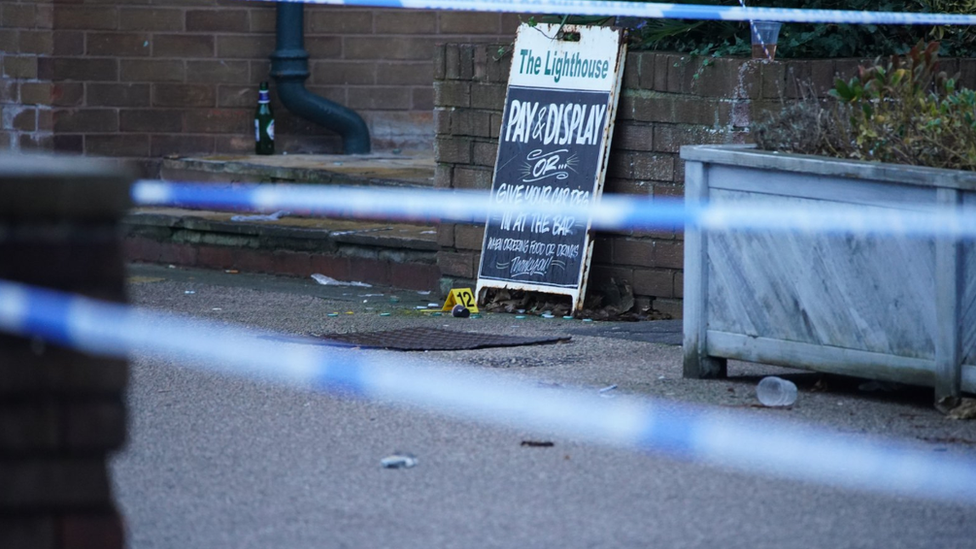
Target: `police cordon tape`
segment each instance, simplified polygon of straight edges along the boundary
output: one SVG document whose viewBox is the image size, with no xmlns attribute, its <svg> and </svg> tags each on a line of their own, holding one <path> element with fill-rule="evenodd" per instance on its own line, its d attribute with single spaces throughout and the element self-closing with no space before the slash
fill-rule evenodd
<svg viewBox="0 0 976 549">
<path fill-rule="evenodd" d="M 651 19 L 685 19 L 739 21 L 774 21 L 788 23 L 817 23 L 897 25 L 976 25 L 976 15 L 905 12 L 895 12 L 752 7 L 613 1 L 589 0 L 276 0 L 282 2 L 386 8 L 522 13 L 551 13 L 593 16 L 618 16 Z"/>
<path fill-rule="evenodd" d="M 976 504 L 976 460 L 919 449 L 902 442 L 834 433 L 819 428 L 737 414 L 733 412 L 636 397 L 600 398 L 594 391 L 542 388 L 501 376 L 431 365 L 404 357 L 322 346 L 320 339 L 301 344 L 295 338 L 157 311 L 116 304 L 0 280 L 0 330 L 92 353 L 123 357 L 135 354 L 175 362 L 194 369 L 314 391 L 335 393 L 438 412 L 455 418 L 524 429 L 725 468 L 850 489 L 957 503 Z"/>
<path fill-rule="evenodd" d="M 598 230 L 669 230 L 683 226 L 712 231 L 802 231 L 826 234 L 865 234 L 889 236 L 965 238 L 976 237 L 976 208 L 969 206 L 929 206 L 912 203 L 893 203 L 887 208 L 835 204 L 827 205 L 747 202 L 688 205 L 679 200 L 623 195 L 604 195 L 595 203 L 588 195 L 559 197 L 510 193 L 503 196 L 483 191 L 294 185 L 289 184 L 225 185 L 210 183 L 182 183 L 140 180 L 132 188 L 133 201 L 140 206 L 176 206 L 225 210 L 266 211 L 288 211 L 293 213 L 350 218 L 483 224 L 490 216 L 515 215 L 529 210 L 536 214 L 569 216 L 579 220 L 592 219 L 592 228 Z"/>
</svg>

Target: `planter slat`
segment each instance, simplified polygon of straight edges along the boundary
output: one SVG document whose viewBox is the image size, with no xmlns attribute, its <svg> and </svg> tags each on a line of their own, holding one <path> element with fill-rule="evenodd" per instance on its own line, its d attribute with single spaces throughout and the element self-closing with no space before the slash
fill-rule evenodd
<svg viewBox="0 0 976 549">
<path fill-rule="evenodd" d="M 727 373 L 727 363 L 723 358 L 709 356 L 705 349 L 707 320 L 706 312 L 708 276 L 706 239 L 701 231 L 686 232 L 684 245 L 685 263 L 683 327 L 684 339 L 684 353 L 683 368 L 685 377 L 702 378 L 726 377 Z M 708 200 L 708 184 L 702 164 L 690 161 L 686 166 L 685 186 L 686 200 L 698 204 Z"/>
<path fill-rule="evenodd" d="M 823 345 L 817 345 L 708 330 L 708 353 L 740 360 L 787 366 L 802 364 L 807 368 L 827 373 L 864 377 L 864 370 L 870 370 L 872 379 L 918 385 L 933 385 L 934 361 L 894 356 Z"/>
<path fill-rule="evenodd" d="M 961 383 L 961 388 L 963 392 L 976 393 L 976 366 L 969 364 L 963 364 L 962 368 Z"/>
<path fill-rule="evenodd" d="M 976 364 L 976 253 L 972 253 L 972 247 L 965 247 L 962 259 L 962 270 L 963 286 L 960 299 L 960 321 L 961 331 L 960 338 L 962 359 L 965 364 Z M 962 198 L 964 206 L 971 207 L 976 206 L 976 193 L 965 193 Z"/>
<path fill-rule="evenodd" d="M 930 204 L 936 199 L 936 189 L 924 187 L 863 180 L 853 184 L 851 180 L 830 178 L 819 175 L 784 171 L 780 177 L 772 178 L 756 178 L 756 169 L 717 165 L 712 165 L 709 173 L 710 193 L 719 190 L 731 190 L 763 195 L 783 196 L 849 204 L 866 205 L 876 205 L 883 202 L 890 207 L 900 207 L 918 210 L 924 204 Z"/>
<path fill-rule="evenodd" d="M 960 396 L 961 386 L 961 352 L 960 329 L 962 286 L 962 263 L 963 246 L 959 239 L 939 238 L 936 243 L 936 258 L 935 308 L 937 317 L 935 371 L 934 388 L 937 403 L 944 398 L 956 399 Z M 960 192 L 955 189 L 938 189 L 937 203 L 943 206 L 955 207 L 961 203 Z"/>
</svg>

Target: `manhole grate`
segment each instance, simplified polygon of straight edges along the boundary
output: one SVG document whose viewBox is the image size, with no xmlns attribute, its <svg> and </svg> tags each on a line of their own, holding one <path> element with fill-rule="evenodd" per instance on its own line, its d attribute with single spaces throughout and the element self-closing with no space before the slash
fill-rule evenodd
<svg viewBox="0 0 976 549">
<path fill-rule="evenodd" d="M 549 344 L 569 341 L 571 336 L 528 337 L 453 331 L 436 328 L 412 327 L 403 329 L 369 332 L 321 334 L 315 335 L 333 345 L 410 351 L 433 350 L 468 350 L 492 347 L 505 347 L 527 345 Z"/>
</svg>

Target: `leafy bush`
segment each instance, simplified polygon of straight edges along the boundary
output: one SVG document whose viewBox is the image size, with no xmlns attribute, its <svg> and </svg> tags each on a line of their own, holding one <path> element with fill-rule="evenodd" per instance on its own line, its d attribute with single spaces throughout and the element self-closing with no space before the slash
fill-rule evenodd
<svg viewBox="0 0 976 549">
<path fill-rule="evenodd" d="M 829 94 L 834 100 L 825 105 L 814 99 L 806 99 L 787 107 L 754 127 L 757 144 L 763 149 L 834 156 L 857 159 L 957 169 L 976 170 L 976 94 L 972 90 L 956 88 L 956 81 L 938 70 L 939 42 L 920 43 L 903 56 L 894 55 L 884 62 L 879 57 L 872 66 L 860 67 L 856 76 L 847 81 L 838 78 Z"/>
<path fill-rule="evenodd" d="M 967 27 L 947 27 L 829 24 L 784 24 L 778 41 L 777 58 L 798 58 L 871 57 L 896 52 L 904 52 L 908 45 L 924 39 L 937 39 L 942 43 L 943 55 L 967 57 L 976 55 L 976 34 Z M 640 49 L 703 53 L 715 55 L 749 55 L 750 49 L 749 22 L 655 19 L 633 25 L 631 49 Z M 751 7 L 757 7 L 948 13 L 976 13 L 976 0 L 762 0 L 745 4 Z M 738 0 L 678 0 L 677 3 L 738 6 Z"/>
</svg>

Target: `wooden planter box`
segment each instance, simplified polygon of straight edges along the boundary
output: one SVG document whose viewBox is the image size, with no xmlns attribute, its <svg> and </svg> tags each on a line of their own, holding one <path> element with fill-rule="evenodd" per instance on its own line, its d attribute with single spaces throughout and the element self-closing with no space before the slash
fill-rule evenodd
<svg viewBox="0 0 976 549">
<path fill-rule="evenodd" d="M 813 234 L 800 232 L 704 232 L 692 227 L 686 232 L 684 254 L 684 376 L 701 378 L 725 376 L 727 358 L 934 387 L 937 399 L 976 391 L 976 247 L 973 242 L 948 239 Z M 680 151 L 686 163 L 686 202 L 716 204 L 760 200 L 767 204 L 802 205 L 831 203 L 870 208 L 910 209 L 938 204 L 976 205 L 976 173 L 771 153 L 740 146 L 689 146 Z"/>
</svg>

